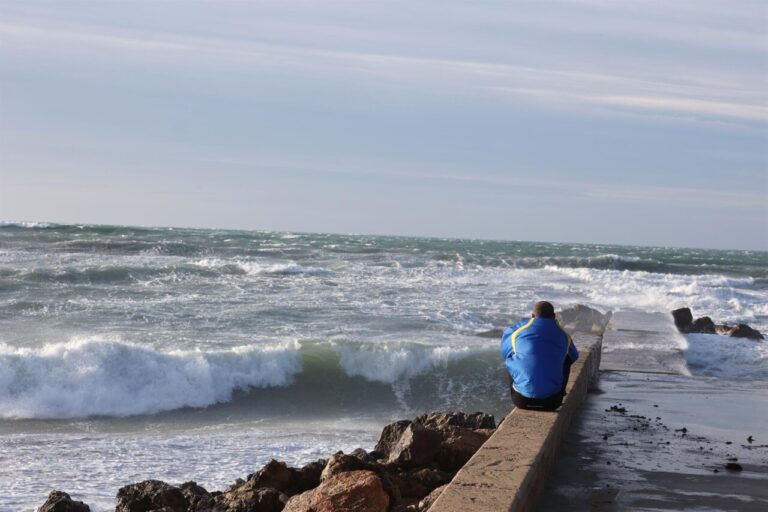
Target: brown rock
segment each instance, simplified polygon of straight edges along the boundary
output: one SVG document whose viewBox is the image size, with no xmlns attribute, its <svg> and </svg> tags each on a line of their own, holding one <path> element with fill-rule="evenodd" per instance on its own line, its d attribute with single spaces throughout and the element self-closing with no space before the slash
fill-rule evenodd
<svg viewBox="0 0 768 512">
<path fill-rule="evenodd" d="M 38 512 L 90 512 L 89 506 L 82 502 L 72 500 L 68 493 L 54 490 L 50 492 L 46 501 L 42 506 L 38 508 Z"/>
<path fill-rule="evenodd" d="M 254 474 L 250 475 L 244 485 L 251 489 L 262 488 L 273 488 L 279 490 L 283 490 L 289 487 L 294 473 L 291 468 L 289 468 L 285 462 L 278 461 L 272 458 L 265 466 Z"/>
<path fill-rule="evenodd" d="M 117 504 L 115 512 L 149 512 L 158 509 L 167 508 L 169 512 L 186 512 L 188 507 L 187 499 L 179 488 L 157 480 L 148 480 L 142 482 L 128 485 L 119 489 L 117 495 Z"/>
<path fill-rule="evenodd" d="M 338 474 L 351 471 L 357 471 L 364 470 L 373 471 L 381 480 L 385 491 L 389 495 L 391 503 L 399 503 L 401 499 L 401 494 L 398 484 L 392 477 L 384 466 L 367 454 L 364 450 L 359 449 L 348 455 L 341 452 L 335 454 L 330 458 L 320 477 L 320 481 L 323 482 Z"/>
<path fill-rule="evenodd" d="M 336 475 L 345 472 L 369 469 L 369 464 L 354 456 L 341 453 L 338 453 L 331 456 L 328 461 L 320 476 L 320 482 L 323 482 Z"/>
<path fill-rule="evenodd" d="M 442 469 L 451 472 L 455 472 L 463 466 L 485 442 L 489 438 L 493 431 L 489 429 L 477 430 L 455 427 L 450 427 L 443 430 L 443 439 L 440 444 L 437 456 L 437 461 Z"/>
<path fill-rule="evenodd" d="M 727 335 L 731 337 L 745 338 L 755 340 L 763 340 L 764 336 L 757 330 L 753 328 L 746 324 L 738 324 L 728 331 Z"/>
<path fill-rule="evenodd" d="M 439 433 L 433 430 L 428 429 L 418 423 L 415 422 L 408 425 L 402 433 L 400 437 L 390 450 L 387 462 L 391 464 L 396 464 L 405 468 L 428 466 L 434 459 L 441 441 Z"/>
<path fill-rule="evenodd" d="M 440 430 L 450 426 L 472 429 L 496 429 L 494 416 L 480 412 L 469 414 L 461 412 L 433 412 L 418 417 L 413 420 L 414 423 L 418 423 L 430 429 Z"/>
<path fill-rule="evenodd" d="M 270 487 L 262 488 L 247 488 L 245 485 L 229 491 L 215 498 L 216 510 L 224 510 L 227 512 L 280 512 L 283 508 L 288 497 L 276 489 Z"/>
<path fill-rule="evenodd" d="M 212 510 L 214 506 L 214 497 L 205 489 L 193 481 L 188 481 L 180 485 L 179 488 L 189 504 L 189 509 L 198 512 L 202 512 Z"/>
<path fill-rule="evenodd" d="M 375 451 L 383 454 L 388 458 L 392 447 L 396 444 L 407 427 L 411 424 L 411 420 L 401 420 L 385 426 L 375 447 Z"/>
<path fill-rule="evenodd" d="M 373 471 L 348 471 L 335 475 L 322 483 L 317 488 L 292 497 L 287 502 L 283 512 L 386 512 L 390 503 L 389 497 L 385 491 L 379 478 Z"/>
</svg>

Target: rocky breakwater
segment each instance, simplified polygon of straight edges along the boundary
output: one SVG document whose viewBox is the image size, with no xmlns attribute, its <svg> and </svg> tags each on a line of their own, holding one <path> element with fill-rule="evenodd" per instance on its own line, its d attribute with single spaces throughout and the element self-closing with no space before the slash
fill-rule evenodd
<svg viewBox="0 0 768 512">
<path fill-rule="evenodd" d="M 679 331 L 686 334 L 690 333 L 717 334 L 725 335 L 730 337 L 745 338 L 755 340 L 763 340 L 764 336 L 757 330 L 746 324 L 739 324 L 732 326 L 721 324 L 716 324 L 709 316 L 699 317 L 694 320 L 692 312 L 690 308 L 684 307 L 671 312 L 676 326 Z"/>
<path fill-rule="evenodd" d="M 118 490 L 116 512 L 421 512 L 427 510 L 454 475 L 493 433 L 496 427 L 493 416 L 481 413 L 436 412 L 390 424 L 385 427 L 374 450 L 370 452 L 358 449 L 348 454 L 340 452 L 297 469 L 272 459 L 257 472 L 237 481 L 225 491 L 209 491 L 192 481 L 176 486 L 154 479 L 125 486 Z M 81 502 L 73 501 L 68 494 L 54 490 L 38 512 L 89 512 L 89 507 Z"/>
</svg>

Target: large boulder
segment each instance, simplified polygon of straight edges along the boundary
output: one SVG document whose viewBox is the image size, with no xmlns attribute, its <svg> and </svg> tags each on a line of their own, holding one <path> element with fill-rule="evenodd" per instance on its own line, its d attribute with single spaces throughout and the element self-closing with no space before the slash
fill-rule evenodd
<svg viewBox="0 0 768 512">
<path fill-rule="evenodd" d="M 386 426 L 375 449 L 384 454 L 387 465 L 407 469 L 428 466 L 434 464 L 447 471 L 455 471 L 463 465 L 487 439 L 496 427 L 493 416 L 481 413 L 467 414 L 459 412 L 435 412 L 420 416 L 411 421 L 401 421 Z"/>
<path fill-rule="evenodd" d="M 187 499 L 179 488 L 158 480 L 149 480 L 125 486 L 119 489 L 117 495 L 117 504 L 115 512 L 148 512 L 166 508 L 168 512 L 186 512 L 189 505 Z"/>
<path fill-rule="evenodd" d="M 753 328 L 746 324 L 737 324 L 736 326 L 730 329 L 727 333 L 728 336 L 733 337 L 742 338 L 746 338 L 754 340 L 763 340 L 764 336 L 757 330 Z"/>
<path fill-rule="evenodd" d="M 345 472 L 334 475 L 314 489 L 292 497 L 287 502 L 283 512 L 386 512 L 390 504 L 389 496 L 385 491 L 379 477 L 372 471 L 363 470 Z"/>
<path fill-rule="evenodd" d="M 688 331 L 693 321 L 693 316 L 690 308 L 685 307 L 674 310 L 671 312 L 676 326 L 679 331 L 684 333 Z"/>
<path fill-rule="evenodd" d="M 381 432 L 380 437 L 375 447 L 374 451 L 382 454 L 388 456 L 393 446 L 397 443 L 405 429 L 411 424 L 411 420 L 401 420 L 396 422 L 386 425 Z"/>
<path fill-rule="evenodd" d="M 441 440 L 439 433 L 435 430 L 426 428 L 419 423 L 413 422 L 407 426 L 395 444 L 389 450 L 387 462 L 390 464 L 395 464 L 399 466 L 408 468 L 426 466 L 432 463 L 437 453 Z"/>
<path fill-rule="evenodd" d="M 90 509 L 88 505 L 82 502 L 72 500 L 68 493 L 54 490 L 50 492 L 46 501 L 42 506 L 38 508 L 38 512 L 90 512 Z"/>
</svg>

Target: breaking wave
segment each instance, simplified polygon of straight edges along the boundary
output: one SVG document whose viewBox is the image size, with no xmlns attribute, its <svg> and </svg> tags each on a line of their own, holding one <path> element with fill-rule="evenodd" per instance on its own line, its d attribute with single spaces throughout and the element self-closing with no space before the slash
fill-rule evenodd
<svg viewBox="0 0 768 512">
<path fill-rule="evenodd" d="M 419 398 L 434 401 L 434 393 L 446 390 L 451 376 L 465 380 L 464 374 L 469 370 L 481 378 L 474 384 L 497 386 L 496 371 L 490 372 L 490 381 L 479 374 L 490 366 L 498 370 L 496 348 L 438 347 L 407 343 L 382 344 L 332 343 L 301 344 L 296 341 L 235 347 L 224 350 L 179 350 L 163 352 L 148 347 L 112 339 L 83 338 L 63 343 L 49 344 L 37 349 L 0 346 L 0 417 L 8 419 L 57 419 L 99 416 L 126 416 L 155 413 L 189 407 L 200 408 L 231 401 L 238 398 L 255 400 L 263 404 L 273 399 L 289 403 L 299 400 L 308 404 L 320 401 L 335 403 L 353 400 L 364 402 L 375 392 L 402 404 L 412 383 L 433 388 L 432 395 Z M 482 359 L 468 365 L 450 365 L 474 355 Z"/>
</svg>

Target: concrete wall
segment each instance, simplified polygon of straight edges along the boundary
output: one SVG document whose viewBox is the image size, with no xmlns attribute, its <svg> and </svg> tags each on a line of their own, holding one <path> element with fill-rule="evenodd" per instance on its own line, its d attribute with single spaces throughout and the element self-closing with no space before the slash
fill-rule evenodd
<svg viewBox="0 0 768 512">
<path fill-rule="evenodd" d="M 545 412 L 514 409 L 506 417 L 493 435 L 458 473 L 429 510 L 431 512 L 477 512 L 526 511 L 535 509 L 536 501 L 545 483 L 558 451 L 562 439 L 574 415 L 586 396 L 590 381 L 596 376 L 600 364 L 601 342 L 588 347 L 580 347 L 580 358 L 572 367 L 564 405 L 556 412 Z"/>
</svg>

